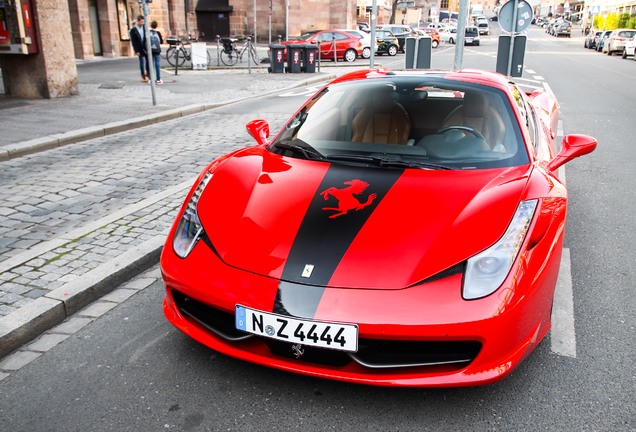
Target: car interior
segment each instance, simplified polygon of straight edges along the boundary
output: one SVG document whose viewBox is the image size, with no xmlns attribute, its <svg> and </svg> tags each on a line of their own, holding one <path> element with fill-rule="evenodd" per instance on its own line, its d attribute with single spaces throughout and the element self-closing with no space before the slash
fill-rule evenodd
<svg viewBox="0 0 636 432">
<path fill-rule="evenodd" d="M 330 86 L 311 100 L 286 127 L 274 142 L 289 142 L 295 140 L 310 146 L 324 155 L 344 152 L 399 155 L 406 157 L 419 157 L 451 163 L 473 162 L 481 167 L 498 166 L 514 166 L 528 162 L 527 153 L 513 113 L 503 92 L 486 86 L 440 79 L 436 80 L 407 79 L 393 80 L 384 78 L 362 83 L 343 83 Z"/>
</svg>

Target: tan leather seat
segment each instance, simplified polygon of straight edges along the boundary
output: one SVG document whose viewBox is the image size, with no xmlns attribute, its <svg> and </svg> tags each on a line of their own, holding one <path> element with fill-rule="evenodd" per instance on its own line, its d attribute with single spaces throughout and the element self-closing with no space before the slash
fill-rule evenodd
<svg viewBox="0 0 636 432">
<path fill-rule="evenodd" d="M 411 127 L 411 123 L 408 115 L 404 107 L 393 99 L 393 86 L 383 86 L 372 90 L 371 101 L 360 110 L 354 117 L 352 124 L 352 141 L 357 142 L 364 142 L 384 144 L 407 144 Z"/>
<path fill-rule="evenodd" d="M 443 123 L 443 127 L 454 125 L 470 126 L 475 129 L 483 135 L 490 149 L 496 148 L 504 143 L 505 127 L 501 116 L 491 103 L 491 97 L 483 92 L 473 91 L 467 91 L 464 96 L 463 104 L 451 112 L 446 118 Z"/>
</svg>

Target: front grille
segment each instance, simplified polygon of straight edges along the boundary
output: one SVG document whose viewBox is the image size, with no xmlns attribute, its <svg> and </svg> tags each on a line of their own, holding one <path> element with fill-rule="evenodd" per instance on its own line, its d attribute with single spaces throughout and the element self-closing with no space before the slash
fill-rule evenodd
<svg viewBox="0 0 636 432">
<path fill-rule="evenodd" d="M 299 358 L 290 343 L 246 333 L 235 328 L 235 319 L 234 314 L 222 311 L 186 296 L 176 290 L 171 293 L 181 314 L 196 322 L 222 338 L 233 341 L 250 338 L 264 342 L 273 354 L 293 360 L 331 366 L 341 367 L 353 362 L 370 369 L 399 368 L 448 365 L 458 367 L 464 367 L 476 357 L 481 348 L 481 343 L 476 341 L 404 341 L 396 340 L 360 339 L 357 353 L 351 353 L 307 346 L 303 346 L 303 353 Z"/>
<path fill-rule="evenodd" d="M 237 340 L 246 339 L 252 335 L 235 328 L 235 318 L 234 314 L 228 313 L 209 306 L 203 303 L 186 296 L 178 291 L 174 290 L 172 296 L 178 309 L 181 314 L 190 318 L 214 333 L 228 340 Z"/>
<path fill-rule="evenodd" d="M 481 348 L 481 343 L 474 341 L 408 341 L 388 340 L 360 339 L 358 352 L 351 355 L 357 362 L 367 367 L 376 368 L 431 366 L 453 364 L 464 366 L 471 362 L 477 355 Z"/>
</svg>

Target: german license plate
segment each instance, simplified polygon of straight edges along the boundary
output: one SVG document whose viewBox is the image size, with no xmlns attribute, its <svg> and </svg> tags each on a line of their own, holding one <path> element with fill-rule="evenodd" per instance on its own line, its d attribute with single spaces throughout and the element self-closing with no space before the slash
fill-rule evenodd
<svg viewBox="0 0 636 432">
<path fill-rule="evenodd" d="M 473 38 L 466 38 L 466 43 L 471 43 L 473 42 Z"/>
<path fill-rule="evenodd" d="M 356 352 L 358 347 L 358 325 L 317 321 L 301 319 L 264 312 L 239 305 L 236 305 L 236 319 L 235 324 L 237 329 L 247 332 L 291 343 L 352 352 Z"/>
</svg>

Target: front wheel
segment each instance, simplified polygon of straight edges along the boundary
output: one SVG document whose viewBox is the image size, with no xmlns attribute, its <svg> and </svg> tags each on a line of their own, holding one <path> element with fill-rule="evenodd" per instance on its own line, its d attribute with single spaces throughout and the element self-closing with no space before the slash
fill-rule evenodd
<svg viewBox="0 0 636 432">
<path fill-rule="evenodd" d="M 363 47 L 362 56 L 365 60 L 366 59 L 370 58 L 371 54 L 371 48 L 369 47 L 365 47 L 364 49 Z"/>
<path fill-rule="evenodd" d="M 625 49 L 623 49 L 622 54 L 622 59 L 626 59 L 627 58 L 627 54 Z"/>
<path fill-rule="evenodd" d="M 222 63 L 228 66 L 232 66 L 236 64 L 238 61 L 238 52 L 234 49 L 228 51 L 224 50 L 221 51 L 220 58 Z"/>
<path fill-rule="evenodd" d="M 250 54 L 252 62 L 256 65 L 259 64 L 260 60 L 257 52 L 253 45 L 252 46 L 250 50 Z"/>
<path fill-rule="evenodd" d="M 354 62 L 357 58 L 357 54 L 355 50 L 351 49 L 350 49 L 346 51 L 344 55 L 344 60 L 348 62 Z"/>
<path fill-rule="evenodd" d="M 437 40 L 433 40 L 432 43 L 432 48 L 437 48 L 439 46 L 439 42 Z"/>
<path fill-rule="evenodd" d="M 389 56 L 394 56 L 396 55 L 398 51 L 398 47 L 394 45 L 390 45 L 387 51 L 387 52 Z"/>
<path fill-rule="evenodd" d="M 166 59 L 171 66 L 176 66 L 178 61 L 178 66 L 181 67 L 183 66 L 186 60 L 185 51 L 180 48 L 174 46 L 169 48 L 166 52 Z"/>
<path fill-rule="evenodd" d="M 455 43 L 453 38 L 450 38 L 449 41 L 450 44 L 454 44 Z"/>
</svg>

